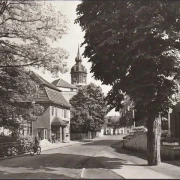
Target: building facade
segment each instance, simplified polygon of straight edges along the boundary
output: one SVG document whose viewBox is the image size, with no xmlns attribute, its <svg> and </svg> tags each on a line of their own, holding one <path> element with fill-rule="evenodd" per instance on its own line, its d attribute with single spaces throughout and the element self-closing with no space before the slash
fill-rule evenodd
<svg viewBox="0 0 180 180">
<path fill-rule="evenodd" d="M 39 84 L 39 91 L 38 95 L 34 98 L 35 103 L 40 104 L 44 109 L 43 113 L 39 116 L 36 117 L 36 120 L 29 125 L 29 131 L 33 136 L 37 136 L 39 140 L 46 139 L 52 141 L 53 138 L 55 141 L 64 142 L 68 142 L 70 139 L 70 105 L 64 97 L 59 89 L 55 86 L 51 84 L 44 79 L 38 75 L 34 73 L 38 80 Z"/>
</svg>

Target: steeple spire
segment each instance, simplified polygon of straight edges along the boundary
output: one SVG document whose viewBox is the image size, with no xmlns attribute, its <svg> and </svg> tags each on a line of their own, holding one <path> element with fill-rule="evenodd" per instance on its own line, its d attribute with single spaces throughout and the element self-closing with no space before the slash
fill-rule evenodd
<svg viewBox="0 0 180 180">
<path fill-rule="evenodd" d="M 77 58 L 76 56 L 75 60 L 77 63 L 79 62 L 82 62 L 82 59 L 80 55 L 79 45 L 78 43 L 78 47 Z"/>
</svg>

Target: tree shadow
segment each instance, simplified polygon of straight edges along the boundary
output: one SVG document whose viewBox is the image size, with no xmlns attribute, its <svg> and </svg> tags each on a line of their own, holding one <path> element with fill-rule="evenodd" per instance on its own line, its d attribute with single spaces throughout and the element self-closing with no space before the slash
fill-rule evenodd
<svg viewBox="0 0 180 180">
<path fill-rule="evenodd" d="M 54 154 L 48 153 L 46 154 L 37 155 L 30 157 L 31 156 L 19 157 L 15 160 L 19 162 L 17 163 L 13 163 L 14 159 L 9 159 L 8 161 L 4 161 L 0 162 L 0 174 L 4 175 L 0 177 L 4 178 L 7 174 L 8 179 L 10 175 L 12 179 L 14 177 L 18 178 L 22 173 L 22 178 L 29 177 L 34 178 L 35 175 L 40 176 L 38 177 L 44 178 L 52 176 L 53 178 L 57 178 L 59 177 L 67 179 L 68 178 L 80 178 L 80 176 L 82 169 L 83 168 L 91 170 L 92 169 L 119 169 L 123 167 L 121 166 L 126 164 L 126 160 L 118 158 L 112 158 L 101 156 L 95 157 L 83 155 L 72 154 L 52 153 Z M 29 173 L 32 176 L 28 176 Z"/>
<path fill-rule="evenodd" d="M 134 156 L 140 158 L 144 160 L 147 160 L 147 154 L 144 152 L 136 150 L 132 150 L 124 148 L 123 145 L 123 141 L 121 141 L 117 143 L 112 145 L 111 147 L 115 149 L 116 152 L 127 155 Z"/>
</svg>

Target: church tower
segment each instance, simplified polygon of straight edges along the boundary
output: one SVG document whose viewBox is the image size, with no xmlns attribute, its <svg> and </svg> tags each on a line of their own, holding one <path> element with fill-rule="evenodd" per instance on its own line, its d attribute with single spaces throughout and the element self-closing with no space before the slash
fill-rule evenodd
<svg viewBox="0 0 180 180">
<path fill-rule="evenodd" d="M 80 55 L 79 46 L 78 47 L 77 57 L 75 59 L 76 63 L 71 69 L 71 84 L 72 84 L 78 87 L 79 86 L 86 85 L 87 81 L 87 68 L 86 70 L 85 66 L 82 65 L 82 59 Z"/>
</svg>

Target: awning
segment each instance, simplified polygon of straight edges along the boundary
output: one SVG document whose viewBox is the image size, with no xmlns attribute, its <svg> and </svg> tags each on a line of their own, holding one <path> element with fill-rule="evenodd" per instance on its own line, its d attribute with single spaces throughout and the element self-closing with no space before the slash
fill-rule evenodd
<svg viewBox="0 0 180 180">
<path fill-rule="evenodd" d="M 52 121 L 51 125 L 54 126 L 67 126 L 68 122 L 69 121 L 65 121 L 58 117 L 54 117 L 54 119 Z"/>
</svg>

